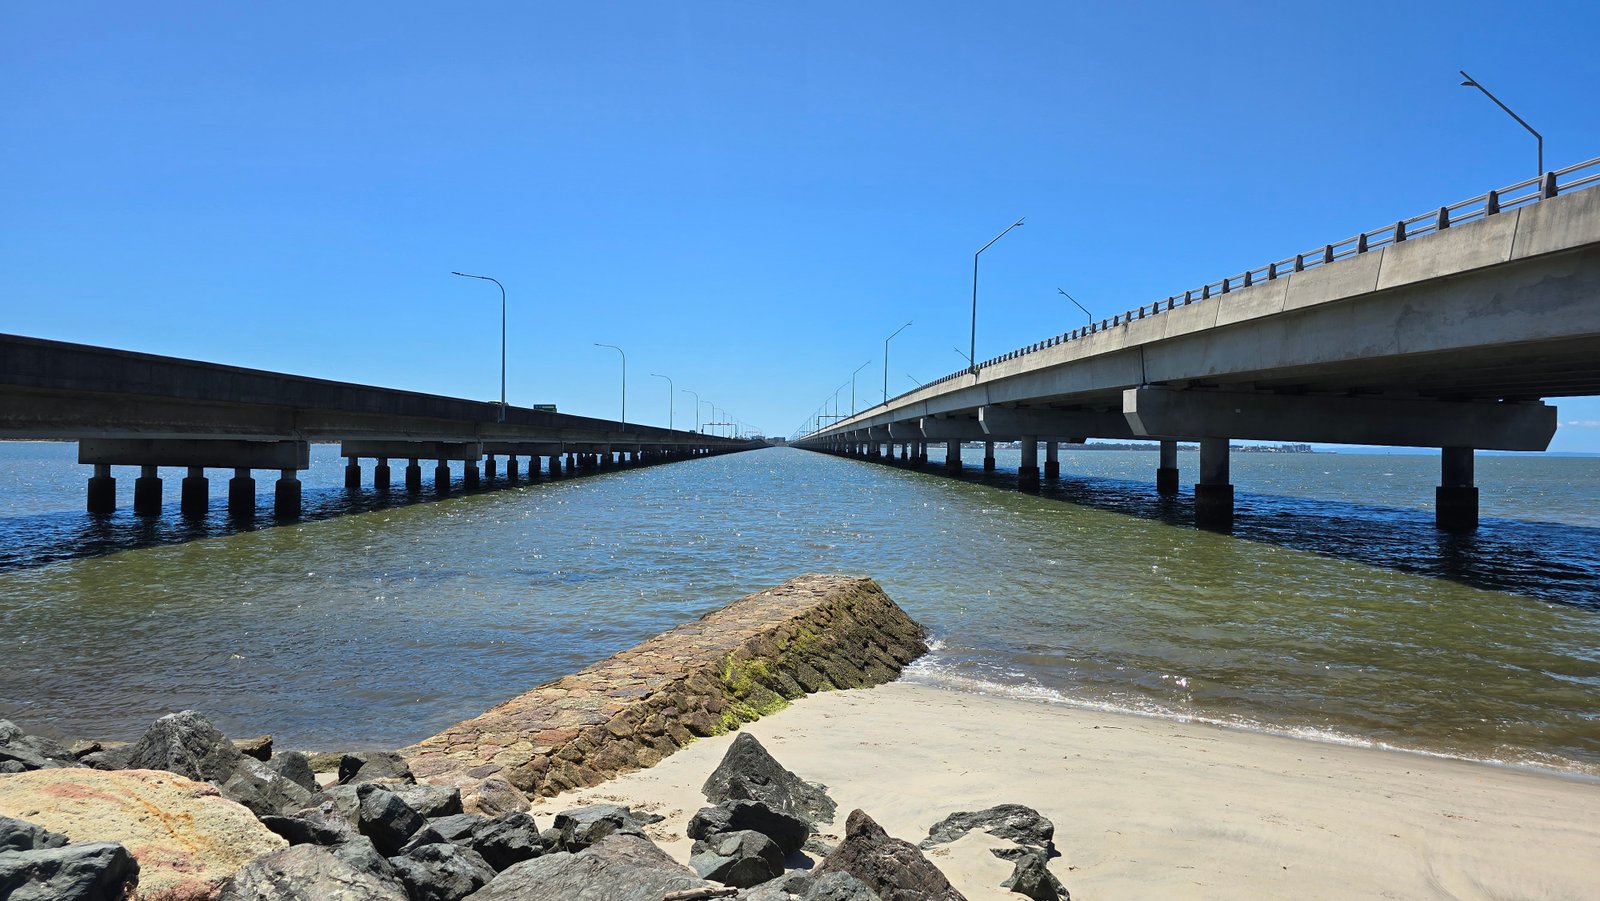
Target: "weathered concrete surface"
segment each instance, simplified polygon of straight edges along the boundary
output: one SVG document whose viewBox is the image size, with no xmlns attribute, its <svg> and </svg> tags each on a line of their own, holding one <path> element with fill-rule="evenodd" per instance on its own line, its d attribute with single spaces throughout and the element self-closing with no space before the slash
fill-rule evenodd
<svg viewBox="0 0 1600 901">
<path fill-rule="evenodd" d="M 288 846 L 286 841 L 266 828 L 244 807 L 222 797 L 214 786 L 163 771 L 145 770 L 100 771 L 60 767 L 0 777 L 0 814 L 20 819 L 68 836 L 74 842 L 118 842 L 140 862 L 138 897 L 144 901 L 190 901 L 214 898 L 222 883 L 256 857 Z"/>
<path fill-rule="evenodd" d="M 741 599 L 694 622 L 676 628 L 570 676 L 543 685 L 403 751 L 418 779 L 464 784 L 501 777 L 523 791 L 539 797 L 597 784 L 611 776 L 651 765 L 697 738 L 722 733 L 777 709 L 809 692 L 875 685 L 895 679 L 903 666 L 926 651 L 922 630 L 869 578 L 812 574 Z"/>
</svg>

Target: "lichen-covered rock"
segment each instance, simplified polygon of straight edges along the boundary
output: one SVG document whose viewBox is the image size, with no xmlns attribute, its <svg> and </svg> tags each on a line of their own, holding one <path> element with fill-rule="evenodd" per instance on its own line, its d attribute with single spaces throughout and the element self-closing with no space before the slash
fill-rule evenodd
<svg viewBox="0 0 1600 901">
<path fill-rule="evenodd" d="M 785 855 L 770 838 L 758 832 L 744 830 L 716 834 L 694 843 L 689 865 L 702 878 L 741 888 L 751 887 L 773 879 L 783 873 Z"/>
<path fill-rule="evenodd" d="M 302 807 L 310 797 L 309 791 L 274 772 L 258 760 L 247 756 L 198 712 L 191 710 L 160 717 L 135 744 L 119 755 L 120 768 L 168 771 L 195 780 L 207 781 L 219 787 L 223 795 L 246 806 L 258 815 L 280 814 Z"/>
<path fill-rule="evenodd" d="M 847 819 L 845 838 L 814 872 L 819 876 L 832 872 L 845 872 L 861 881 L 884 901 L 965 901 L 964 896 L 951 885 L 943 874 L 911 843 L 891 837 L 865 813 L 859 809 L 852 812 Z"/>
<path fill-rule="evenodd" d="M 760 743 L 754 736 L 746 732 L 738 735 L 701 790 L 712 804 L 734 799 L 758 800 L 775 810 L 806 820 L 813 824 L 831 822 L 836 814 L 836 803 L 827 795 L 825 786 L 803 780 L 780 764 Z"/>
<path fill-rule="evenodd" d="M 612 834 L 579 853 L 563 852 L 549 854 L 511 866 L 469 897 L 470 901 L 660 901 L 667 893 L 698 889 L 722 889 L 719 884 L 701 880 L 691 871 L 671 858 L 646 838 L 629 834 Z"/>
<path fill-rule="evenodd" d="M 488 809 L 474 807 L 470 784 L 500 778 L 529 795 L 547 797 L 575 788 L 594 786 L 616 774 L 650 766 L 701 736 L 721 734 L 773 711 L 808 692 L 873 685 L 894 679 L 904 665 L 927 651 L 922 631 L 871 579 L 810 574 L 743 599 L 574 674 L 536 688 L 403 751 L 418 779 L 461 785 L 465 810 L 490 814 Z"/>
<path fill-rule="evenodd" d="M 89 842 L 58 847 L 0 852 L 0 898 L 9 901 L 118 901 L 131 895 L 139 875 L 139 865 L 122 845 L 112 842 Z"/>
<path fill-rule="evenodd" d="M 408 901 L 406 893 L 398 883 L 356 870 L 324 848 L 313 845 L 297 845 L 259 858 L 241 870 L 222 887 L 217 901 Z"/>
<path fill-rule="evenodd" d="M 735 800 L 723 802 L 714 807 L 703 808 L 692 817 L 687 828 L 689 838 L 705 840 L 716 834 L 748 830 L 758 832 L 772 839 L 785 856 L 800 851 L 811 834 L 811 826 L 805 820 L 773 810 L 760 801 Z"/>
<path fill-rule="evenodd" d="M 72 842 L 114 842 L 123 845 L 139 862 L 141 896 L 181 898 L 211 898 L 220 884 L 254 858 L 285 847 L 287 842 L 256 820 L 247 809 L 221 796 L 215 786 L 164 771 L 134 770 L 107 772 L 81 768 L 41 769 L 0 779 L 0 814 L 22 819 L 70 838 Z"/>
</svg>

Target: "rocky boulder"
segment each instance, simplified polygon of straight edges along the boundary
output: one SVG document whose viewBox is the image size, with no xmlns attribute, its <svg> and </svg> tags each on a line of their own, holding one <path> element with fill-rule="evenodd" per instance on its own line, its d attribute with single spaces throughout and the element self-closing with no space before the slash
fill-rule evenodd
<svg viewBox="0 0 1600 901">
<path fill-rule="evenodd" d="M 5 816 L 0 816 L 0 852 L 13 851 L 27 851 L 61 847 L 68 843 L 67 837 L 25 821 Z"/>
<path fill-rule="evenodd" d="M 1016 858 L 1013 873 L 1000 886 L 1035 901 L 1068 901 L 1070 895 L 1057 878 L 1049 871 L 1045 854 L 1041 852 L 1028 852 Z"/>
<path fill-rule="evenodd" d="M 313 794 L 320 790 L 308 758 L 304 753 L 296 751 L 288 751 L 273 755 L 266 763 L 268 770 L 286 779 Z"/>
<path fill-rule="evenodd" d="M 831 822 L 836 814 L 836 803 L 827 795 L 825 786 L 803 780 L 785 768 L 749 733 L 740 732 L 701 790 L 712 804 L 741 799 L 760 801 L 775 810 L 814 824 Z"/>
<path fill-rule="evenodd" d="M 512 812 L 482 823 L 472 831 L 471 845 L 497 872 L 518 863 L 538 856 L 545 851 L 540 832 L 532 816 L 519 812 Z"/>
<path fill-rule="evenodd" d="M 389 859 L 396 873 L 405 886 L 412 901 L 458 901 L 495 878 L 496 872 L 477 852 L 447 842 L 419 846 L 406 853 Z"/>
<path fill-rule="evenodd" d="M 913 844 L 890 836 L 874 821 L 859 808 L 848 815 L 845 838 L 814 872 L 818 877 L 833 872 L 845 872 L 859 880 L 884 901 L 965 901 L 964 896 L 953 887 L 942 873 Z"/>
<path fill-rule="evenodd" d="M 606 836 L 579 853 L 557 852 L 513 865 L 469 897 L 470 901 L 660 901 L 667 893 L 724 888 L 718 884 L 701 880 L 646 839 L 638 835 L 619 833 Z"/>
<path fill-rule="evenodd" d="M 19 774 L 0 779 L 0 814 L 21 819 L 69 837 L 74 842 L 113 842 L 121 844 L 140 862 L 139 887 L 144 896 L 211 897 L 221 883 L 254 858 L 285 847 L 286 842 L 255 819 L 245 808 L 222 797 L 214 786 L 163 771 L 133 770 L 106 772 L 81 768 L 56 768 Z"/>
<path fill-rule="evenodd" d="M 662 818 L 651 814 L 634 813 L 629 807 L 612 804 L 597 804 L 561 812 L 555 817 L 554 828 L 559 836 L 557 847 L 562 851 L 579 852 L 611 834 L 629 834 L 645 838 L 644 827 Z"/>
<path fill-rule="evenodd" d="M 0 774 L 24 772 L 40 769 L 79 766 L 77 759 L 67 748 L 52 740 L 41 736 L 28 735 L 9 720 L 0 719 Z"/>
<path fill-rule="evenodd" d="M 474 832 L 489 821 L 481 817 L 470 814 L 457 814 L 449 816 L 429 819 L 424 827 L 411 836 L 400 852 L 403 854 L 420 845 L 438 843 L 453 843 L 470 849 L 473 845 Z"/>
<path fill-rule="evenodd" d="M 140 866 L 122 845 L 112 842 L 89 842 L 58 847 L 0 852 L 0 897 L 9 901 L 118 901 L 126 897 L 131 898 L 139 880 Z"/>
<path fill-rule="evenodd" d="M 776 811 L 759 801 L 745 800 L 732 800 L 723 802 L 714 807 L 703 808 L 692 817 L 687 828 L 689 838 L 704 840 L 716 834 L 748 830 L 758 832 L 772 839 L 785 857 L 798 851 L 803 847 L 811 833 L 811 826 L 805 820 Z"/>
<path fill-rule="evenodd" d="M 688 866 L 703 878 L 741 888 L 753 887 L 783 874 L 785 856 L 772 839 L 758 832 L 744 830 L 715 834 L 694 844 Z"/>
<path fill-rule="evenodd" d="M 796 872 L 754 888 L 739 892 L 736 898 L 740 901 L 880 901 L 879 896 L 859 880 L 845 872 L 837 871 L 818 875 Z"/>
<path fill-rule="evenodd" d="M 370 839 L 379 852 L 387 856 L 398 854 L 410 837 L 425 825 L 425 819 L 409 806 L 396 794 L 375 783 L 362 783 L 358 788 L 357 826 L 360 833 Z"/>
<path fill-rule="evenodd" d="M 198 712 L 190 710 L 161 717 L 130 747 L 119 753 L 118 760 L 124 769 L 165 770 L 194 780 L 207 781 L 219 787 L 223 795 L 247 807 L 258 816 L 285 813 L 305 805 L 311 797 L 310 791 L 272 771 L 267 765 L 247 756 Z"/>
<path fill-rule="evenodd" d="M 1054 823 L 1032 808 L 1018 804 L 1003 804 L 980 811 L 954 813 L 930 828 L 928 837 L 919 844 L 925 850 L 959 839 L 973 829 L 985 831 L 996 837 L 1014 842 L 1019 849 L 996 849 L 993 853 L 1005 859 L 1016 859 L 1031 851 L 1039 853 L 1046 858 L 1057 856 L 1053 843 Z"/>
<path fill-rule="evenodd" d="M 329 801 L 315 807 L 306 808 L 287 816 L 263 816 L 259 818 L 265 826 L 284 838 L 292 845 L 307 844 L 326 846 L 341 844 L 359 836 L 357 829 L 337 808 L 333 802 Z"/>
<path fill-rule="evenodd" d="M 412 784 L 416 781 L 405 759 L 396 753 L 383 751 L 345 753 L 340 762 L 338 772 L 338 783 L 348 785 L 379 781 Z"/>
<path fill-rule="evenodd" d="M 413 785 L 396 785 L 388 787 L 409 806 L 425 818 L 444 817 L 463 813 L 462 803 L 460 790 L 456 786 L 417 784 Z"/>
<path fill-rule="evenodd" d="M 313 845 L 298 845 L 260 857 L 241 870 L 224 884 L 217 901 L 408 901 L 406 893 L 399 884 L 356 870 L 324 848 Z"/>
</svg>

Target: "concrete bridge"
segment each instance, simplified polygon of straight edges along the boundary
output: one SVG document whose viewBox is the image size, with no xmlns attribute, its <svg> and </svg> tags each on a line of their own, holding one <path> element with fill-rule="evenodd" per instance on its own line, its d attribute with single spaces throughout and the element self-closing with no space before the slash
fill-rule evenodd
<svg viewBox="0 0 1600 901">
<path fill-rule="evenodd" d="M 796 446 L 875 459 L 927 462 L 927 444 L 945 441 L 947 466 L 960 470 L 962 441 L 986 441 L 984 467 L 994 468 L 993 442 L 1021 440 L 1020 483 L 1039 486 L 1038 445 L 1046 444 L 1045 478 L 1059 477 L 1058 446 L 1091 438 L 1160 439 L 1157 489 L 1166 495 L 1178 492 L 1177 441 L 1199 442 L 1199 481 L 1194 487 L 1197 524 L 1225 528 L 1233 521 L 1233 489 L 1229 477 L 1229 439 L 1441 447 L 1442 477 L 1436 492 L 1436 523 L 1445 529 L 1472 529 L 1478 521 L 1473 449 L 1546 450 L 1557 426 L 1557 410 L 1542 399 L 1600 394 L 1600 189 L 1600 158 L 1289 257 L 990 359 L 797 438 Z"/>
<path fill-rule="evenodd" d="M 406 460 L 404 487 L 414 493 L 423 489 L 422 460 L 434 461 L 434 490 L 450 491 L 450 461 L 464 461 L 464 487 L 517 482 L 520 458 L 529 456 L 528 474 L 536 475 L 546 457 L 551 475 L 684 459 L 763 446 L 759 442 L 380 388 L 55 341 L 0 334 L 0 439 L 77 440 L 80 463 L 95 467 L 88 483 L 88 511 L 111 513 L 117 504 L 113 464 L 142 467 L 133 491 L 133 510 L 142 515 L 160 514 L 163 488 L 157 467 L 184 467 L 179 509 L 186 515 L 205 515 L 209 500 L 208 468 L 232 470 L 227 497 L 231 514 L 253 516 L 257 502 L 253 470 L 277 470 L 274 513 L 293 518 L 301 511 L 300 471 L 309 467 L 309 443 L 338 443 L 346 459 L 346 488 L 362 487 L 362 459 L 373 459 L 373 485 L 383 491 L 391 485 L 390 459 Z M 505 457 L 505 480 L 498 479 L 499 457 Z"/>
</svg>

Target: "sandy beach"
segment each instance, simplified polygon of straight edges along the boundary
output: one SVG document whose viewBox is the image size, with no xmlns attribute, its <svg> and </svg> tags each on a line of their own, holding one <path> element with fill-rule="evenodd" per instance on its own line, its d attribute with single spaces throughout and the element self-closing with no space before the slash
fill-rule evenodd
<svg viewBox="0 0 1600 901">
<path fill-rule="evenodd" d="M 1059 856 L 1050 866 L 1078 901 L 1137 898 L 1341 898 L 1594 899 L 1600 880 L 1600 783 L 1515 769 L 972 694 L 898 682 L 874 688 L 809 696 L 747 727 L 789 770 L 828 785 L 840 814 L 823 839 L 836 837 L 849 810 L 860 806 L 895 836 L 918 842 L 932 824 L 952 812 L 1012 802 L 1033 806 L 1055 822 Z M 541 802 L 533 812 L 542 819 L 588 800 L 620 801 L 664 815 L 651 835 L 678 859 L 688 860 L 687 819 L 705 803 L 698 790 L 733 738 L 703 739 L 651 768 Z M 1000 842 L 975 834 L 929 854 L 969 898 L 1016 899 L 998 887 L 1011 866 L 987 853 Z"/>
</svg>

